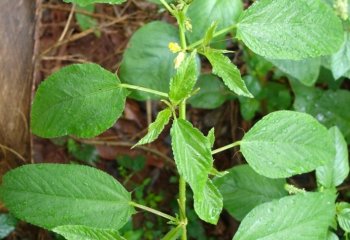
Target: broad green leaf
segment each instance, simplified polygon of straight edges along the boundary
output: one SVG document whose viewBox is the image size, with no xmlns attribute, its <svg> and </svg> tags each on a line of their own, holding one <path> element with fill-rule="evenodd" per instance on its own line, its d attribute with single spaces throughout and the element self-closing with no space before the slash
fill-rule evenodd
<svg viewBox="0 0 350 240">
<path fill-rule="evenodd" d="M 195 51 L 182 62 L 176 73 L 171 80 L 170 83 L 169 97 L 173 104 L 178 104 L 182 101 L 190 96 L 196 83 L 199 74 L 198 69 L 196 58 L 196 51 Z"/>
<path fill-rule="evenodd" d="M 177 168 L 179 172 L 189 184 L 196 195 L 197 193 L 197 199 L 201 200 L 203 196 L 201 195 L 204 191 L 207 181 L 209 172 L 211 171 L 213 164 L 213 158 L 211 152 L 211 145 L 209 141 L 198 129 L 194 128 L 190 122 L 180 119 L 176 119 L 173 123 L 171 130 L 172 143 L 172 147 Z"/>
<path fill-rule="evenodd" d="M 335 147 L 336 153 L 334 158 L 332 162 L 328 165 L 316 168 L 316 172 L 317 182 L 323 186 L 327 188 L 332 188 L 338 186 L 344 182 L 347 177 L 349 173 L 349 158 L 348 147 L 346 142 L 340 130 L 336 127 L 332 127 L 329 131 L 333 141 Z"/>
<path fill-rule="evenodd" d="M 298 111 L 303 112 L 310 114 L 316 118 L 320 122 L 326 126 L 330 128 L 330 127 L 337 126 L 341 131 L 349 144 L 350 140 L 350 111 L 345 110 L 349 108 L 350 98 L 350 92 L 346 90 L 327 90 L 325 91 L 320 89 L 314 88 L 309 88 L 295 84 L 293 84 L 293 89 L 296 96 L 294 104 L 294 108 Z"/>
<path fill-rule="evenodd" d="M 125 240 L 125 238 L 121 237 L 118 232 L 114 230 L 104 229 L 97 229 L 84 226 L 72 225 L 66 225 L 64 226 L 60 226 L 53 229 L 53 231 L 63 236 L 68 240 Z"/>
<path fill-rule="evenodd" d="M 128 204 L 131 200 L 131 194 L 125 190 L 121 184 L 117 182 L 114 178 L 103 172 L 90 167 L 75 165 L 49 164 L 34 164 L 22 166 L 7 173 L 3 178 L 3 182 L 0 189 L 0 196 L 5 205 L 16 217 L 32 224 L 40 226 L 49 229 L 64 225 L 83 225 L 87 227 L 110 229 L 119 229 L 127 222 L 135 210 Z"/>
<path fill-rule="evenodd" d="M 284 197 L 288 194 L 284 188 L 286 181 L 285 179 L 271 179 L 260 175 L 253 171 L 249 165 L 242 165 L 228 170 L 229 173 L 222 177 L 214 179 L 214 184 L 217 186 L 224 198 L 224 208 L 236 219 L 240 221 L 255 207 L 263 203 Z"/>
<path fill-rule="evenodd" d="M 194 193 L 194 208 L 198 216 L 203 220 L 209 223 L 216 225 L 220 216 L 221 211 L 222 213 L 223 203 L 223 198 L 220 192 L 212 182 L 209 178 L 205 186 L 203 195 L 198 199 L 198 197 L 197 199 L 198 194 Z"/>
<path fill-rule="evenodd" d="M 90 16 L 80 13 L 75 13 L 75 17 L 80 28 L 84 31 L 96 27 L 98 23 L 96 19 Z M 82 7 L 77 7 L 78 10 L 82 10 L 87 12 L 92 13 L 95 11 L 95 5 L 93 4 Z M 95 35 L 98 37 L 102 36 L 101 35 L 101 33 L 99 29 L 96 29 L 95 31 Z"/>
<path fill-rule="evenodd" d="M 312 193 L 298 194 L 293 196 L 289 196 L 260 205 L 252 210 L 243 220 L 233 240 L 251 240 L 255 239 L 274 240 L 280 239 L 287 240 L 318 240 L 325 239 L 327 235 L 328 229 L 332 222 L 335 215 L 335 205 L 334 203 L 336 195 L 324 192 L 322 193 Z"/>
<path fill-rule="evenodd" d="M 339 79 L 342 76 L 346 75 L 346 73 L 350 71 L 350 33 L 345 31 L 344 35 L 344 39 L 345 39 L 342 46 L 341 47 L 336 53 L 331 56 L 331 68 L 333 75 L 335 79 Z"/>
<path fill-rule="evenodd" d="M 80 137 L 86 138 L 95 136 L 103 132 L 112 126 L 121 115 L 124 109 L 127 91 L 119 86 L 120 82 L 116 75 L 104 69 L 98 65 L 90 64 L 75 64 L 65 67 L 49 76 L 39 87 L 36 93 L 32 107 L 31 116 L 31 128 L 33 133 L 41 137 L 52 138 L 71 134 Z"/>
<path fill-rule="evenodd" d="M 178 226 L 169 231 L 161 240 L 176 240 L 181 236 L 182 232 L 182 227 L 183 226 L 179 225 Z"/>
<path fill-rule="evenodd" d="M 237 26 L 237 38 L 241 39 L 251 50 L 260 55 L 272 59 L 292 59 L 296 60 L 316 57 L 324 55 L 329 55 L 338 50 L 343 41 L 343 28 L 340 20 L 334 13 L 331 8 L 319 0 L 261 0 L 255 2 L 252 6 L 245 11 L 241 17 Z"/>
<path fill-rule="evenodd" d="M 334 233 L 330 231 L 329 230 L 326 240 L 339 240 L 338 236 Z"/>
<path fill-rule="evenodd" d="M 325 127 L 320 124 L 311 116 L 307 114 L 290 111 L 277 111 L 266 116 L 254 125 L 244 136 L 240 144 L 242 153 L 249 164 L 257 173 L 270 178 L 284 178 L 312 171 L 318 167 L 330 163 L 334 157 L 335 151 L 330 135 Z"/>
<path fill-rule="evenodd" d="M 0 239 L 2 239 L 6 237 L 12 232 L 15 230 L 17 222 L 15 218 L 9 214 L 0 213 Z"/>
<path fill-rule="evenodd" d="M 192 107 L 196 108 L 207 109 L 214 109 L 219 107 L 228 100 L 234 97 L 233 93 L 225 86 L 219 78 L 214 75 L 210 74 L 206 74 L 200 76 L 195 87 L 195 89 L 199 88 L 200 90 L 195 95 L 190 98 L 188 102 L 190 103 Z"/>
<path fill-rule="evenodd" d="M 212 49 L 207 49 L 204 53 L 205 57 L 209 60 L 213 68 L 213 73 L 218 76 L 222 78 L 226 86 L 232 91 L 239 95 L 250 97 L 254 97 L 249 91 L 246 86 L 241 76 L 239 69 L 231 62 L 229 58 L 223 55 L 223 54 Z"/>
<path fill-rule="evenodd" d="M 230 26 L 234 25 L 242 12 L 243 8 L 242 0 L 222 0 L 218 1 L 206 0 L 194 0 L 191 4 L 188 10 L 187 14 L 191 21 L 193 27 L 191 32 L 187 32 L 187 36 L 191 44 L 203 38 L 206 31 L 211 26 L 213 22 L 218 22 L 217 31 L 221 30 Z M 223 44 L 225 40 L 224 36 L 213 40 L 216 41 L 222 41 Z"/>
<path fill-rule="evenodd" d="M 153 142 L 155 140 L 156 140 L 163 130 L 165 126 L 169 123 L 170 118 L 172 114 L 172 111 L 169 109 L 165 109 L 158 113 L 156 120 L 153 123 L 149 125 L 148 130 L 148 132 L 135 146 L 141 145 Z"/>
<path fill-rule="evenodd" d="M 129 42 L 128 47 L 124 53 L 123 59 L 120 68 L 119 74 L 122 82 L 144 87 L 164 92 L 169 92 L 169 82 L 174 73 L 174 60 L 176 55 L 169 51 L 168 44 L 171 42 L 179 42 L 178 31 L 175 27 L 164 22 L 155 21 L 145 25 L 136 31 Z M 130 96 L 138 100 L 159 99 L 159 97 L 152 94 L 135 91 Z"/>
<path fill-rule="evenodd" d="M 321 63 L 321 59 L 319 58 L 312 58 L 310 59 L 306 59 L 298 61 L 290 60 L 270 60 L 275 66 L 285 73 L 295 78 L 305 85 L 308 86 L 313 86 L 316 81 L 317 81 L 320 71 Z"/>
<path fill-rule="evenodd" d="M 339 224 L 340 227 L 346 232 L 350 232 L 350 208 L 344 208 L 339 212 L 337 214 L 337 220 Z"/>
<path fill-rule="evenodd" d="M 126 0 L 62 0 L 65 2 L 69 3 L 73 3 L 77 4 L 81 6 L 85 6 L 90 5 L 96 3 L 101 3 L 116 4 L 120 4 L 126 2 Z"/>
</svg>

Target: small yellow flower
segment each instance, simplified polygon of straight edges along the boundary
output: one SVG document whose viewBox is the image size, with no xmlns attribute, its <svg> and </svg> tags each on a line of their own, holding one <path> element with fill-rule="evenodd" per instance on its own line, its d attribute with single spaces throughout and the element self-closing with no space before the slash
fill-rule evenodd
<svg viewBox="0 0 350 240">
<path fill-rule="evenodd" d="M 172 53 L 177 53 L 181 51 L 182 50 L 179 44 L 175 42 L 170 42 L 168 46 L 168 47 Z"/>
</svg>

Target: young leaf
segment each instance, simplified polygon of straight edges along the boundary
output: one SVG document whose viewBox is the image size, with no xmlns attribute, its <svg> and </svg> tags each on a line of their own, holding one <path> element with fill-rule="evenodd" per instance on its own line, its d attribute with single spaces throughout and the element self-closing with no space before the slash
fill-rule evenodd
<svg viewBox="0 0 350 240">
<path fill-rule="evenodd" d="M 320 166 L 326 165 L 331 162 L 335 154 L 335 149 L 332 143 L 330 135 L 325 127 L 318 123 L 316 119 L 307 114 L 290 111 L 277 111 L 266 116 L 261 120 L 255 124 L 255 126 L 246 133 L 240 144 L 242 153 L 249 164 L 257 173 L 270 178 L 283 178 L 292 176 L 298 174 L 309 172 Z"/>
<path fill-rule="evenodd" d="M 145 144 L 150 143 L 157 139 L 159 135 L 160 135 L 164 128 L 169 122 L 172 112 L 170 109 L 165 109 L 160 112 L 159 113 L 156 119 L 153 123 L 149 125 L 148 129 L 148 133 L 133 147 Z"/>
<path fill-rule="evenodd" d="M 65 2 L 69 3 L 73 3 L 77 4 L 81 6 L 85 6 L 90 5 L 96 3 L 101 3 L 116 4 L 120 4 L 126 1 L 127 0 L 62 0 Z"/>
<path fill-rule="evenodd" d="M 204 191 L 204 193 L 200 194 L 199 199 L 197 199 L 198 194 L 194 192 L 194 208 L 198 216 L 203 220 L 214 225 L 217 224 L 219 218 L 222 211 L 223 205 L 223 198 L 220 192 L 212 182 L 212 181 L 208 179 Z"/>
<path fill-rule="evenodd" d="M 179 225 L 178 226 L 169 231 L 161 240 L 176 240 L 181 236 L 182 232 L 182 227 L 183 226 Z"/>
<path fill-rule="evenodd" d="M 241 77 L 240 71 L 239 70 L 236 66 L 232 64 L 229 58 L 225 56 L 221 53 L 211 49 L 207 49 L 204 53 L 205 56 L 209 61 L 213 67 L 213 73 L 218 76 L 222 78 L 226 86 L 232 91 L 239 95 L 245 96 L 248 97 L 252 97 L 254 96 L 250 93 Z"/>
<path fill-rule="evenodd" d="M 331 56 L 331 67 L 333 75 L 335 79 L 339 79 L 340 77 L 345 75 L 350 69 L 350 33 L 345 31 L 344 36 L 345 34 L 344 39 L 345 39 L 342 46 L 336 53 Z"/>
<path fill-rule="evenodd" d="M 176 56 L 169 50 L 168 45 L 171 42 L 180 42 L 178 31 L 174 26 L 163 22 L 155 21 L 145 25 L 136 31 L 129 42 L 128 47 L 124 53 L 123 60 L 121 64 L 119 74 L 122 82 L 149 88 L 164 92 L 169 92 L 169 82 L 174 73 L 174 60 Z M 152 94 L 135 91 L 130 96 L 138 100 L 158 99 L 160 98 Z"/>
<path fill-rule="evenodd" d="M 79 26 L 83 31 L 96 27 L 98 23 L 96 19 L 90 16 L 81 13 L 77 13 L 76 12 L 75 17 Z M 77 7 L 78 10 L 82 10 L 90 13 L 94 13 L 95 9 L 95 5 L 93 4 L 82 7 Z M 102 36 L 101 35 L 101 33 L 99 29 L 96 29 L 95 31 L 95 35 L 98 37 Z"/>
<path fill-rule="evenodd" d="M 320 193 L 312 193 L 298 194 L 293 196 L 289 196 L 260 205 L 252 210 L 243 220 L 233 240 L 250 240 L 255 239 L 274 240 L 278 239 L 289 240 L 316 240 L 325 239 L 327 235 L 328 229 L 332 222 L 335 215 L 335 205 L 334 203 L 336 195 L 325 192 Z"/>
<path fill-rule="evenodd" d="M 204 191 L 208 177 L 208 175 L 212 168 L 213 164 L 213 160 L 211 152 L 211 145 L 208 139 L 197 129 L 192 126 L 192 124 L 185 120 L 178 119 L 173 122 L 173 125 L 171 130 L 172 146 L 176 164 L 179 172 L 189 184 L 196 195 L 198 192 L 197 199 L 202 200 L 202 194 Z"/>
<path fill-rule="evenodd" d="M 124 109 L 127 91 L 119 86 L 120 82 L 116 75 L 104 69 L 98 65 L 90 64 L 74 64 L 63 68 L 50 76 L 39 86 L 34 99 L 31 115 L 31 128 L 33 133 L 41 137 L 52 138 L 71 134 L 80 137 L 93 137 L 103 132 L 112 126 L 122 113 Z"/>
<path fill-rule="evenodd" d="M 330 7 L 320 0 L 261 0 L 256 2 L 243 13 L 237 25 L 237 38 L 241 39 L 246 45 L 256 53 L 262 56 L 273 59 L 292 59 L 297 60 L 305 58 L 309 58 L 332 54 L 339 49 L 343 41 L 343 28 L 340 20 L 334 13 Z"/>
<path fill-rule="evenodd" d="M 213 127 L 208 133 L 207 138 L 211 145 L 211 149 L 214 145 L 215 141 L 215 130 Z"/>
<path fill-rule="evenodd" d="M 60 226 L 53 229 L 53 231 L 63 236 L 68 240 L 121 240 L 125 240 L 125 238 L 121 237 L 118 232 L 114 230 L 104 229 L 97 229 L 89 227 L 76 225 L 63 225 L 65 226 Z"/>
<path fill-rule="evenodd" d="M 6 237 L 12 232 L 15 230 L 16 224 L 17 223 L 16 219 L 12 216 L 8 214 L 5 214 L 1 213 L 0 216 L 0 239 L 4 239 Z"/>
<path fill-rule="evenodd" d="M 317 168 L 316 171 L 317 182 L 323 186 L 327 188 L 332 188 L 338 186 L 343 183 L 343 182 L 347 177 L 349 173 L 349 156 L 347 144 L 343 136 L 340 131 L 337 127 L 332 127 L 334 128 L 329 129 L 330 135 L 331 135 L 336 152 L 335 156 L 332 162 L 327 165 Z"/>
<path fill-rule="evenodd" d="M 281 198 L 289 194 L 283 187 L 286 183 L 286 179 L 273 179 L 267 178 L 258 174 L 248 165 L 242 165 L 228 170 L 229 173 L 222 177 L 214 179 L 214 184 L 217 186 L 224 198 L 224 208 L 233 216 L 240 221 L 255 207 L 263 203 L 272 201 L 272 200 Z"/>
<path fill-rule="evenodd" d="M 176 73 L 170 82 L 170 86 L 169 97 L 171 101 L 175 104 L 178 104 L 185 99 L 189 97 L 192 92 L 193 88 L 195 84 L 199 74 L 198 69 L 196 58 L 196 51 L 193 51 L 191 55 L 184 60 L 178 69 Z"/>
<path fill-rule="evenodd" d="M 49 229 L 64 225 L 83 225 L 87 227 L 110 229 L 120 229 L 128 220 L 135 210 L 128 204 L 131 200 L 131 194 L 125 190 L 121 184 L 117 182 L 114 178 L 103 172 L 90 167 L 75 165 L 49 164 L 35 164 L 31 165 L 26 165 L 15 169 L 4 175 L 2 185 L 0 189 L 0 196 L 5 205 L 16 217 L 32 224 L 40 226 Z"/>
</svg>

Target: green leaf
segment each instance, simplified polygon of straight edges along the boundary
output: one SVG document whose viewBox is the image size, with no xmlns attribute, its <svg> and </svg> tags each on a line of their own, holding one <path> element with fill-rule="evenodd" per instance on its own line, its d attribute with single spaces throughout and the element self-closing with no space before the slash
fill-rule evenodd
<svg viewBox="0 0 350 240">
<path fill-rule="evenodd" d="M 98 152 L 95 146 L 91 145 L 84 144 L 75 142 L 73 139 L 69 139 L 67 142 L 67 146 L 68 152 L 74 156 L 77 159 L 85 162 L 92 163 L 96 162 L 98 159 Z"/>
<path fill-rule="evenodd" d="M 178 31 L 174 26 L 163 22 L 156 21 L 145 25 L 136 31 L 129 42 L 128 47 L 124 53 L 123 60 L 121 64 L 119 74 L 122 82 L 165 92 L 169 92 L 169 81 L 175 72 L 174 67 L 174 60 L 176 55 L 170 52 L 167 45 L 171 42 L 179 42 Z M 131 94 L 130 96 L 138 100 L 159 99 L 159 97 L 152 94 L 136 91 Z"/>
<path fill-rule="evenodd" d="M 84 31 L 96 27 L 98 23 L 96 19 L 90 16 L 83 14 L 79 13 L 75 13 L 75 17 L 80 28 Z M 78 10 L 82 10 L 90 13 L 94 13 L 95 9 L 95 5 L 93 4 L 82 7 L 77 7 Z M 101 35 L 101 33 L 99 29 L 96 29 L 95 31 L 95 35 L 98 37 L 102 36 Z"/>
<path fill-rule="evenodd" d="M 112 126 L 121 115 L 124 109 L 127 91 L 120 87 L 120 81 L 116 75 L 104 69 L 98 65 L 90 64 L 75 64 L 65 67 L 51 75 L 39 86 L 34 99 L 31 115 L 31 128 L 33 133 L 41 137 L 52 138 L 71 134 L 83 138 L 93 137 L 103 132 Z"/>
<path fill-rule="evenodd" d="M 198 194 L 196 199 L 201 200 L 202 196 L 201 195 L 204 191 L 207 181 L 209 172 L 211 171 L 213 164 L 213 158 L 211 152 L 211 145 L 207 137 L 204 136 L 198 129 L 194 128 L 190 122 L 180 119 L 176 119 L 173 123 L 171 131 L 172 143 L 172 147 L 178 171 L 190 185 L 194 193 Z"/>
<path fill-rule="evenodd" d="M 292 105 L 292 96 L 289 88 L 285 85 L 280 83 L 274 82 L 267 82 L 269 83 L 265 84 L 263 89 L 262 90 L 262 95 L 263 95 L 266 102 L 266 105 L 268 112 L 273 112 L 273 111 L 290 109 Z"/>
<path fill-rule="evenodd" d="M 231 62 L 229 58 L 223 55 L 223 54 L 212 49 L 207 49 L 204 53 L 205 56 L 209 61 L 213 67 L 213 73 L 218 76 L 222 78 L 226 86 L 232 91 L 239 95 L 250 97 L 254 96 L 250 93 L 241 77 L 239 69 Z"/>
<path fill-rule="evenodd" d="M 317 0 L 261 0 L 255 2 L 252 6 L 245 11 L 241 17 L 237 26 L 237 38 L 241 39 L 248 47 L 258 54 L 273 59 L 292 59 L 297 60 L 305 58 L 311 58 L 331 54 L 338 50 L 343 41 L 343 29 L 340 19 L 336 16 L 331 8 L 321 1 Z"/>
<path fill-rule="evenodd" d="M 182 101 L 190 96 L 199 74 L 198 69 L 196 58 L 196 51 L 193 51 L 191 55 L 184 60 L 181 64 L 173 78 L 171 79 L 170 84 L 169 97 L 173 104 L 177 105 Z"/>
<path fill-rule="evenodd" d="M 330 231 L 329 230 L 326 240 L 339 240 L 338 236 L 334 233 Z"/>
<path fill-rule="evenodd" d="M 260 205 L 252 210 L 243 220 L 233 240 L 250 240 L 254 239 L 275 240 L 279 239 L 288 240 L 316 240 L 325 239 L 327 235 L 328 229 L 332 222 L 335 215 L 335 205 L 334 203 L 336 195 L 324 192 L 322 193 L 312 193 L 298 194 L 294 196 L 288 196 L 281 199 Z"/>
<path fill-rule="evenodd" d="M 345 31 L 344 35 L 344 39 L 345 39 L 342 46 L 341 47 L 336 53 L 331 56 L 331 68 L 333 75 L 335 79 L 339 79 L 342 76 L 346 75 L 346 73 L 350 71 L 350 33 Z"/>
<path fill-rule="evenodd" d="M 118 164 L 123 167 L 130 170 L 134 171 L 138 171 L 143 170 L 146 164 L 146 160 L 145 156 L 141 155 L 136 156 L 134 157 L 126 155 L 122 156 L 118 156 L 117 159 Z"/>
<path fill-rule="evenodd" d="M 285 73 L 295 78 L 305 85 L 308 86 L 313 86 L 316 81 L 317 81 L 320 71 L 321 63 L 321 59 L 319 58 L 312 58 L 310 59 L 306 59 L 298 61 L 290 60 L 270 60 L 275 66 Z"/>
<path fill-rule="evenodd" d="M 87 227 L 110 229 L 119 229 L 127 222 L 134 210 L 129 204 L 131 200 L 131 194 L 125 190 L 121 184 L 117 182 L 114 178 L 103 172 L 90 167 L 75 165 L 49 164 L 34 164 L 22 166 L 7 173 L 3 178 L 3 182 L 0 191 L 0 196 L 6 206 L 16 217 L 32 224 L 40 226 L 49 229 L 64 225 L 83 225 Z"/>
<path fill-rule="evenodd" d="M 161 240 L 176 240 L 181 236 L 182 232 L 182 227 L 183 226 L 179 225 L 178 226 L 169 231 Z"/>
<path fill-rule="evenodd" d="M 8 214 L 5 214 L 1 213 L 0 216 L 0 239 L 2 239 L 6 237 L 12 232 L 15 230 L 17 222 L 15 218 Z"/>
<path fill-rule="evenodd" d="M 332 188 L 341 185 L 347 177 L 349 173 L 349 156 L 347 144 L 343 136 L 340 131 L 337 127 L 332 127 L 329 131 L 333 141 L 335 147 L 336 153 L 334 158 L 332 162 L 328 165 L 316 168 L 316 172 L 317 182 L 323 186 L 327 188 Z"/>
<path fill-rule="evenodd" d="M 213 127 L 208 133 L 207 138 L 211 146 L 211 148 L 213 148 L 215 141 L 215 130 Z"/>
<path fill-rule="evenodd" d="M 104 229 L 97 229 L 84 226 L 70 225 L 66 225 L 64 226 L 60 226 L 53 229 L 53 231 L 63 236 L 68 240 L 125 240 L 125 238 L 121 237 L 118 232 L 114 230 Z"/>
<path fill-rule="evenodd" d="M 126 1 L 127 0 L 62 0 L 65 2 L 69 3 L 73 3 L 77 4 L 81 6 L 85 6 L 90 5 L 96 3 L 101 3 L 116 4 L 120 4 Z"/>
<path fill-rule="evenodd" d="M 191 4 L 188 10 L 187 14 L 191 21 L 193 27 L 191 32 L 187 32 L 187 36 L 191 44 L 203 38 L 203 35 L 212 24 L 213 22 L 217 22 L 218 25 L 217 28 L 218 31 L 228 27 L 234 25 L 239 17 L 243 10 L 243 5 L 241 0 L 222 0 L 218 1 L 206 0 L 194 0 Z M 216 41 L 225 41 L 224 35 L 223 37 L 217 38 Z"/>
<path fill-rule="evenodd" d="M 198 194 L 194 193 L 194 208 L 198 216 L 203 220 L 209 223 L 216 225 L 220 216 L 221 211 L 222 213 L 223 203 L 223 198 L 220 192 L 212 182 L 212 181 L 208 179 L 204 189 L 204 193 L 200 194 L 199 198 L 197 198 Z"/>
<path fill-rule="evenodd" d="M 330 163 L 335 155 L 335 150 L 330 135 L 325 127 L 318 123 L 316 119 L 307 114 L 290 111 L 277 111 L 266 116 L 256 123 L 243 138 L 240 144 L 242 153 L 249 164 L 257 173 L 270 178 L 283 178 L 312 171 L 318 167 Z"/>
<path fill-rule="evenodd" d="M 283 189 L 287 181 L 284 179 L 273 179 L 267 178 L 258 174 L 248 165 L 242 165 L 228 170 L 229 173 L 222 177 L 214 179 L 214 184 L 218 187 L 224 199 L 224 208 L 236 219 L 240 221 L 255 207 L 263 203 L 272 201 L 272 200 L 281 198 L 289 194 Z"/>
<path fill-rule="evenodd" d="M 350 111 L 346 111 L 345 109 L 348 109 L 350 100 L 350 92 L 346 90 L 326 90 L 326 91 L 314 88 L 309 88 L 295 84 L 293 84 L 293 89 L 296 96 L 294 104 L 294 108 L 298 111 L 303 112 L 310 114 L 327 127 L 331 127 L 336 126 L 340 129 L 346 139 L 349 144 L 350 142 Z"/>
<path fill-rule="evenodd" d="M 137 146 L 153 142 L 155 140 L 156 140 L 163 130 L 165 126 L 169 123 L 170 118 L 172 114 L 172 111 L 169 109 L 165 109 L 158 113 L 156 120 L 153 123 L 149 125 L 148 129 L 148 133 L 133 147 Z"/>
<path fill-rule="evenodd" d="M 201 89 L 195 95 L 190 98 L 188 102 L 190 103 L 192 107 L 196 108 L 207 109 L 214 109 L 219 107 L 229 99 L 233 98 L 233 94 L 222 82 L 219 78 L 214 75 L 210 74 L 205 74 L 200 76 L 194 89 Z"/>
<path fill-rule="evenodd" d="M 339 224 L 340 227 L 346 232 L 350 232 L 350 208 L 344 208 L 340 210 L 341 211 L 337 213 L 337 220 Z"/>
</svg>

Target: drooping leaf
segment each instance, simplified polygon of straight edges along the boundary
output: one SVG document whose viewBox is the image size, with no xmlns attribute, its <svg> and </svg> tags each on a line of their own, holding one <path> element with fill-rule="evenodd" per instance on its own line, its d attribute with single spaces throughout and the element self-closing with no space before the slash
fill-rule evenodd
<svg viewBox="0 0 350 240">
<path fill-rule="evenodd" d="M 175 240 L 179 239 L 180 235 L 181 237 L 182 231 L 182 227 L 183 226 L 179 225 L 176 227 L 171 229 L 161 240 Z"/>
<path fill-rule="evenodd" d="M 218 31 L 224 28 L 234 25 L 242 12 L 243 8 L 242 0 L 222 0 L 218 1 L 206 0 L 194 0 L 191 4 L 188 10 L 187 14 L 191 21 L 193 27 L 191 32 L 187 32 L 187 36 L 191 44 L 203 38 L 206 31 L 211 26 L 213 22 L 217 22 L 218 25 L 216 29 Z M 224 43 L 224 36 L 218 38 L 213 41 L 215 42 Z"/>
<path fill-rule="evenodd" d="M 0 239 L 3 239 L 9 235 L 10 233 L 14 231 L 17 223 L 16 219 L 12 216 L 13 215 L 1 213 L 0 216 Z"/>
<path fill-rule="evenodd" d="M 229 173 L 222 177 L 215 179 L 214 183 L 219 189 L 223 196 L 224 202 L 224 208 L 233 216 L 240 221 L 255 207 L 263 203 L 284 197 L 288 194 L 284 187 L 286 183 L 286 179 L 273 179 L 267 178 L 258 174 L 248 165 L 242 165 L 228 170 Z"/>
<path fill-rule="evenodd" d="M 62 226 L 59 226 L 53 229 L 53 231 L 63 236 L 68 240 L 125 240 L 125 238 L 121 237 L 118 232 L 114 230 L 104 229 L 99 229 L 76 225 L 66 225 Z"/>
<path fill-rule="evenodd" d="M 213 67 L 213 73 L 218 76 L 222 78 L 226 86 L 232 91 L 239 95 L 250 97 L 254 97 L 249 91 L 246 86 L 241 76 L 239 69 L 231 62 L 229 58 L 225 56 L 221 53 L 211 49 L 207 49 L 204 53 L 205 56 L 209 61 Z"/>
<path fill-rule="evenodd" d="M 245 11 L 241 17 L 237 26 L 237 37 L 243 41 L 248 47 L 258 54 L 273 59 L 292 59 L 296 60 L 316 57 L 324 55 L 329 55 L 338 50 L 343 41 L 343 28 L 340 20 L 334 13 L 331 8 L 321 1 L 317 0 L 261 0 L 255 2 L 252 6 Z"/>
<path fill-rule="evenodd" d="M 197 193 L 197 199 L 201 200 L 203 196 L 201 196 L 204 191 L 207 181 L 209 173 L 213 165 L 213 160 L 211 152 L 211 145 L 209 141 L 198 129 L 194 128 L 190 122 L 180 119 L 176 119 L 173 123 L 171 131 L 172 143 L 172 147 L 177 168 L 179 172 L 189 184 L 196 195 Z"/>
<path fill-rule="evenodd" d="M 156 119 L 153 123 L 149 125 L 148 130 L 148 132 L 135 146 L 141 145 L 153 142 L 155 140 L 156 140 L 163 130 L 165 126 L 169 123 L 170 118 L 172 114 L 172 112 L 169 108 L 165 109 L 160 112 L 159 113 Z"/>
<path fill-rule="evenodd" d="M 289 240 L 316 240 L 325 239 L 327 235 L 328 229 L 332 222 L 335 215 L 335 205 L 334 203 L 336 195 L 325 192 L 320 193 L 312 193 L 298 194 L 293 196 L 289 196 L 260 205 L 252 210 L 243 220 L 233 240 L 250 240 L 255 239 L 274 240 L 278 239 Z"/>
<path fill-rule="evenodd" d="M 270 60 L 274 65 L 282 71 L 291 76 L 295 78 L 305 85 L 308 86 L 313 86 L 315 82 L 316 82 L 320 72 L 321 63 L 321 59 L 319 58 L 313 58 L 309 59 L 306 59 L 298 61 L 290 60 Z"/>
<path fill-rule="evenodd" d="M 178 31 L 174 26 L 163 22 L 156 21 L 145 25 L 136 31 L 129 42 L 128 47 L 124 53 L 123 60 L 121 64 L 119 74 L 122 82 L 144 87 L 164 92 L 169 92 L 169 82 L 174 73 L 174 60 L 176 56 L 168 48 L 168 44 L 171 42 L 179 42 Z M 152 94 L 135 91 L 130 96 L 138 100 L 159 99 L 159 97 Z"/>
<path fill-rule="evenodd" d="M 214 109 L 219 107 L 228 100 L 234 97 L 234 95 L 222 82 L 219 78 L 214 75 L 210 74 L 206 74 L 200 76 L 194 89 L 200 88 L 199 92 L 190 98 L 188 102 L 190 103 L 192 107 L 196 108 L 207 109 Z"/>
<path fill-rule="evenodd" d="M 316 172 L 317 182 L 326 188 L 330 188 L 338 186 L 343 183 L 343 182 L 347 177 L 349 173 L 349 156 L 347 144 L 343 136 L 340 131 L 337 127 L 332 127 L 329 131 L 333 141 L 335 147 L 336 153 L 334 159 L 328 165 L 316 168 Z"/>
<path fill-rule="evenodd" d="M 195 85 L 199 74 L 198 69 L 196 58 L 196 51 L 195 51 L 182 62 L 176 73 L 171 80 L 170 83 L 169 97 L 173 104 L 178 104 L 185 99 L 189 97 L 192 92 L 193 88 Z"/>
<path fill-rule="evenodd" d="M 3 182 L 0 189 L 0 196 L 6 207 L 18 218 L 30 223 L 49 229 L 64 225 L 83 225 L 87 227 L 110 229 L 119 229 L 127 222 L 134 210 L 129 204 L 131 200 L 131 194 L 125 190 L 121 184 L 117 182 L 114 178 L 101 171 L 90 167 L 75 165 L 49 164 L 34 164 L 20 167 L 8 172 L 3 178 Z"/>
<path fill-rule="evenodd" d="M 350 71 L 350 33 L 345 31 L 344 36 L 344 40 L 343 44 L 339 50 L 334 54 L 331 57 L 331 68 L 333 75 L 335 79 L 339 79 L 342 76 L 346 75 L 346 73 Z"/>
<path fill-rule="evenodd" d="M 198 194 L 194 193 L 194 208 L 198 216 L 203 220 L 209 223 L 216 225 L 220 216 L 221 211 L 222 213 L 223 203 L 223 198 L 220 192 L 212 182 L 211 180 L 208 180 L 204 189 L 203 197 L 197 199 Z"/>
<path fill-rule="evenodd" d="M 75 13 L 75 17 L 80 28 L 84 31 L 96 27 L 98 23 L 96 19 L 90 16 L 80 13 Z M 95 5 L 93 4 L 82 7 L 80 6 L 77 7 L 78 10 L 82 10 L 90 13 L 94 13 L 95 9 Z M 96 29 L 95 31 L 95 35 L 98 37 L 102 36 L 101 35 L 101 33 L 99 29 Z"/>
<path fill-rule="evenodd" d="M 70 134 L 80 137 L 93 137 L 103 132 L 112 126 L 122 113 L 124 109 L 127 91 L 120 87 L 120 81 L 116 75 L 102 68 L 98 64 L 75 64 L 65 67 L 51 75 L 39 86 L 34 99 L 31 115 L 31 128 L 33 133 L 41 137 L 51 138 L 58 137 Z"/>
<path fill-rule="evenodd" d="M 283 178 L 292 176 L 298 174 L 309 172 L 319 167 L 331 162 L 335 154 L 335 150 L 330 135 L 325 127 L 320 124 L 311 116 L 307 114 L 290 111 L 277 111 L 266 116 L 254 125 L 244 136 L 240 144 L 242 153 L 249 164 L 257 173 L 270 178 Z"/>
<path fill-rule="evenodd" d="M 96 3 L 101 3 L 116 4 L 120 4 L 126 1 L 127 0 L 63 0 L 64 2 L 71 3 L 75 3 L 81 6 L 85 6 L 90 5 Z"/>
</svg>

